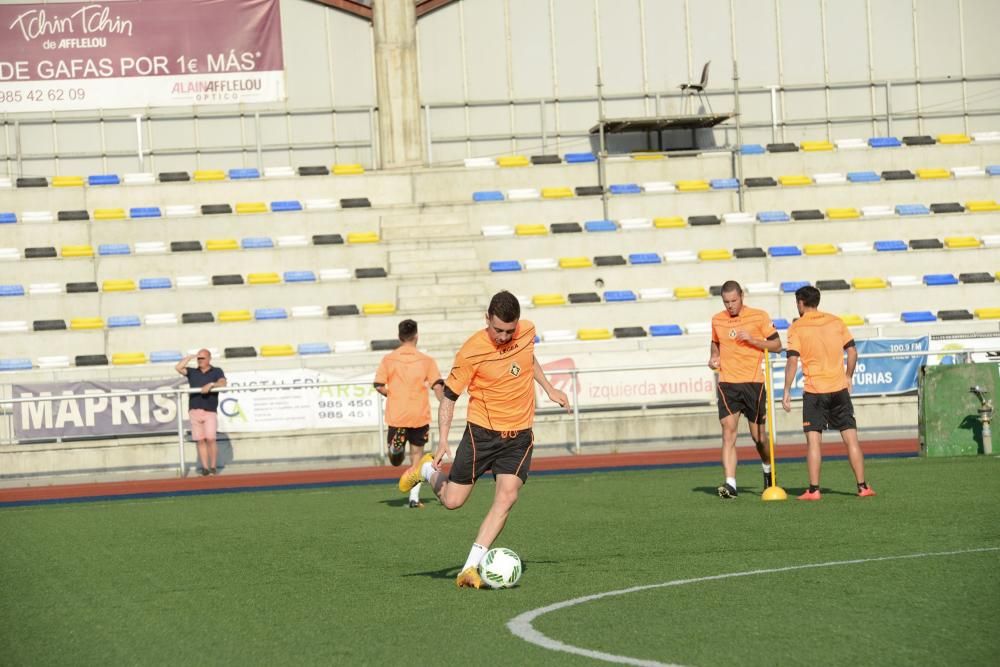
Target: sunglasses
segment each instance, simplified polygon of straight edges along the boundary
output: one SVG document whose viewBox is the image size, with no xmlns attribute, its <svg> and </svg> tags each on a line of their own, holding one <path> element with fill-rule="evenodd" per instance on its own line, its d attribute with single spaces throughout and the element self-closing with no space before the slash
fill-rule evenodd
<svg viewBox="0 0 1000 667">
<path fill-rule="evenodd" d="M 208 357 L 197 357 L 197 360 L 208 360 Z"/>
</svg>

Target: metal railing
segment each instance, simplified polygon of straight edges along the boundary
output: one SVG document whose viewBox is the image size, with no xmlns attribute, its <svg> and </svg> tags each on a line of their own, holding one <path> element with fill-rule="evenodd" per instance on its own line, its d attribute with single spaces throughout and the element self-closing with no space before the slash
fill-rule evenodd
<svg viewBox="0 0 1000 667">
<path fill-rule="evenodd" d="M 0 398 L 0 406 L 65 400 L 71 398 L 100 398 L 172 395 L 178 408 L 175 427 L 177 438 L 178 473 L 182 477 L 187 473 L 184 420 L 181 408 L 184 396 L 198 392 L 188 387 L 182 386 L 173 389 L 140 390 L 79 394 L 62 394 L 55 396 L 38 396 L 19 398 Z M 571 408 L 574 434 L 573 449 L 574 454 L 581 454 L 581 411 L 578 381 L 579 375 L 608 373 L 637 372 L 691 368 L 706 368 L 706 362 L 675 362 L 663 364 L 588 368 L 581 369 L 573 368 L 556 370 L 552 375 L 569 376 Z M 343 387 L 371 387 L 371 382 L 320 382 L 307 384 L 269 385 L 265 387 L 232 387 L 212 388 L 214 393 L 232 393 L 288 390 L 307 391 L 320 388 Z M 953 357 L 963 363 L 970 362 L 972 354 L 982 351 L 965 347 L 956 349 L 929 351 L 913 351 L 859 354 L 857 359 L 933 357 Z M 377 427 L 373 434 L 378 433 L 373 456 L 379 459 L 385 459 L 385 446 L 384 400 L 381 394 L 376 394 Z M 771 367 L 782 367 L 786 359 L 772 353 Z M 644 404 L 620 404 L 616 409 L 632 409 L 644 407 Z M 769 395 L 769 406 L 773 415 L 773 396 L 775 387 L 772 385 Z M 561 412 L 553 409 L 543 413 L 557 415 Z M 7 410 L 3 412 L 9 419 L 13 418 L 12 411 Z M 357 429 L 364 433 L 372 429 L 364 426 Z"/>
</svg>

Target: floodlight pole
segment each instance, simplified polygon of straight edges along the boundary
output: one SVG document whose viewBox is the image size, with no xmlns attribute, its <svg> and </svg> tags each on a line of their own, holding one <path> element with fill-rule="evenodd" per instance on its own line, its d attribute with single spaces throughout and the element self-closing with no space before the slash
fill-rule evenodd
<svg viewBox="0 0 1000 667">
<path fill-rule="evenodd" d="M 605 112 L 603 94 L 603 83 L 601 69 L 598 65 L 597 72 L 597 88 L 598 94 L 599 116 L 598 129 L 599 127 L 599 142 L 598 167 L 599 185 L 601 188 L 601 192 L 603 220 L 609 220 L 608 198 L 605 183 L 605 165 L 606 151 L 605 128 Z"/>
<path fill-rule="evenodd" d="M 739 211 L 744 213 L 743 165 L 742 156 L 742 136 L 740 106 L 740 93 L 738 67 L 735 57 L 733 63 L 734 110 L 736 126 L 736 168 L 737 188 Z"/>
<path fill-rule="evenodd" d="M 182 409 L 183 407 L 183 391 L 179 386 L 175 393 L 177 416 L 178 447 L 179 463 L 179 467 L 178 476 L 184 478 L 186 471 L 185 447 Z"/>
</svg>

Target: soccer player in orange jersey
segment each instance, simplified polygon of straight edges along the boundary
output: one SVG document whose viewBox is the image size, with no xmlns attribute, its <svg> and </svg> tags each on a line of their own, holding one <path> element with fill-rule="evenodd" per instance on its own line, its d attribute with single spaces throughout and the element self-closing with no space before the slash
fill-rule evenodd
<svg viewBox="0 0 1000 667">
<path fill-rule="evenodd" d="M 438 417 L 440 440 L 434 456 L 427 454 L 400 478 L 399 487 L 404 493 L 421 480 L 428 482 L 443 505 L 450 510 L 460 508 L 469 498 L 475 482 L 489 469 L 497 482 L 492 506 L 481 524 L 475 541 L 456 581 L 458 587 L 480 588 L 482 583 L 477 570 L 480 561 L 501 531 L 528 475 L 533 445 L 532 429 L 535 409 L 535 381 L 541 386 L 550 400 L 569 410 L 567 394 L 551 386 L 534 354 L 535 326 L 530 322 L 520 319 L 520 305 L 516 297 L 505 290 L 492 296 L 486 315 L 486 328 L 472 335 L 459 350 L 444 387 L 444 398 L 440 403 Z M 448 476 L 437 468 L 450 453 L 448 438 L 456 402 L 463 391 L 469 392 L 467 423 Z"/>
<path fill-rule="evenodd" d="M 382 359 L 374 377 L 374 388 L 386 398 L 385 420 L 388 426 L 389 459 L 393 466 L 399 466 L 403 459 L 405 446 L 409 441 L 411 465 L 415 465 L 422 455 L 429 438 L 430 406 L 427 388 L 432 389 L 439 402 L 442 398 L 444 381 L 434 359 L 418 350 L 418 325 L 413 319 L 405 319 L 398 324 L 400 346 Z M 424 507 L 419 499 L 420 484 L 416 484 L 410 491 L 409 505 L 412 509 Z"/>
<path fill-rule="evenodd" d="M 765 487 L 770 485 L 771 463 L 765 441 L 766 427 L 766 398 L 762 365 L 764 353 L 781 351 L 781 341 L 769 315 L 764 311 L 744 306 L 742 289 L 738 282 L 730 280 L 722 285 L 721 296 L 725 309 L 713 317 L 709 367 L 718 372 L 718 412 L 722 429 L 722 463 L 726 481 L 716 490 L 723 500 L 737 497 L 736 471 L 738 459 L 736 445 L 739 417 L 744 414 L 748 421 L 750 434 L 760 456 L 764 473 Z"/>
<path fill-rule="evenodd" d="M 858 496 L 867 497 L 876 495 L 865 481 L 863 453 L 858 440 L 857 427 L 851 399 L 852 379 L 857 359 L 856 343 L 841 318 L 818 310 L 820 291 L 813 286 L 806 286 L 795 291 L 796 303 L 800 318 L 791 325 L 788 332 L 787 362 L 782 406 L 787 413 L 791 410 L 791 388 L 800 358 L 805 378 L 803 398 L 803 427 L 807 440 L 807 464 L 810 488 L 797 498 L 801 500 L 820 500 L 821 443 L 823 430 L 827 428 L 838 429 L 847 449 L 849 461 L 856 478 Z M 844 361 L 845 349 L 847 356 L 846 369 Z"/>
</svg>

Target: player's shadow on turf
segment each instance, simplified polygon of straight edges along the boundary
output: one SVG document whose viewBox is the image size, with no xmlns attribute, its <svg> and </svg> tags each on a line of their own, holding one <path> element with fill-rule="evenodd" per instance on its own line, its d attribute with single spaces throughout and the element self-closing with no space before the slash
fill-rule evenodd
<svg viewBox="0 0 1000 667">
<path fill-rule="evenodd" d="M 409 503 L 408 497 L 403 497 L 399 498 L 385 499 L 379 501 L 379 503 L 392 507 L 407 507 Z M 424 499 L 420 501 L 426 505 L 434 501 L 432 500 Z"/>
<path fill-rule="evenodd" d="M 411 573 L 402 575 L 404 577 L 426 577 L 436 579 L 455 579 L 461 570 L 457 567 L 451 566 L 443 569 Z M 527 572 L 530 567 L 528 563 L 522 561 L 522 575 Z M 534 561 L 537 563 L 554 563 L 554 561 Z"/>
<path fill-rule="evenodd" d="M 855 492 L 847 492 L 836 490 L 821 486 L 820 491 L 822 495 L 836 495 L 853 497 L 858 494 Z M 785 488 L 789 498 L 797 496 L 807 491 L 807 487 L 797 487 L 795 488 Z"/>
<path fill-rule="evenodd" d="M 712 486 L 699 486 L 692 489 L 693 492 L 700 492 L 712 496 L 718 496 L 718 487 Z M 760 495 L 759 491 L 742 488 L 739 491 L 740 495 Z"/>
</svg>

